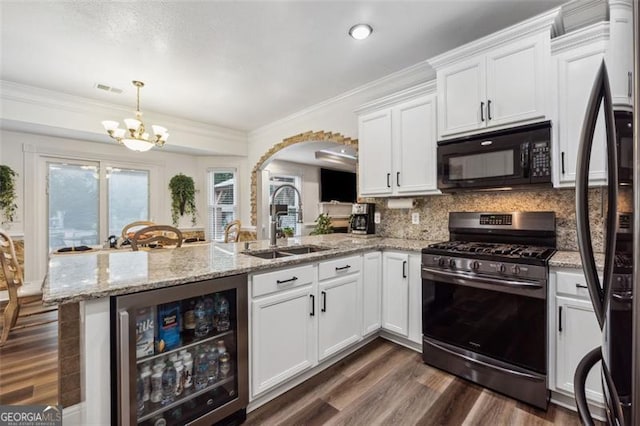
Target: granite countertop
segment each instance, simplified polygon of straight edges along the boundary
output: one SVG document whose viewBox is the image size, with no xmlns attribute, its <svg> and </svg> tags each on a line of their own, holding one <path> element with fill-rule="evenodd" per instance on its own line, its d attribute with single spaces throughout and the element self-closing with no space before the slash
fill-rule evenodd
<svg viewBox="0 0 640 426">
<path fill-rule="evenodd" d="M 347 234 L 326 235 L 291 238 L 278 242 L 278 246 L 315 245 L 328 248 L 328 250 L 313 253 L 266 260 L 244 254 L 244 243 L 215 243 L 188 245 L 178 248 L 132 252 L 128 249 L 114 250 L 101 250 L 51 256 L 43 286 L 43 300 L 45 304 L 51 305 L 131 293 L 238 274 L 255 272 L 322 260 L 339 256 L 371 250 L 392 249 L 418 252 L 432 242 L 424 240 L 407 240 L 375 237 L 363 238 Z M 256 251 L 269 248 L 269 240 L 252 241 L 249 250 Z"/>
<path fill-rule="evenodd" d="M 554 255 L 549 262 L 549 267 L 564 267 L 571 268 L 582 269 L 582 261 L 579 252 L 575 251 L 557 251 Z M 596 265 L 597 269 L 601 271 L 604 269 L 604 254 L 600 253 L 595 253 L 595 257 Z"/>
</svg>

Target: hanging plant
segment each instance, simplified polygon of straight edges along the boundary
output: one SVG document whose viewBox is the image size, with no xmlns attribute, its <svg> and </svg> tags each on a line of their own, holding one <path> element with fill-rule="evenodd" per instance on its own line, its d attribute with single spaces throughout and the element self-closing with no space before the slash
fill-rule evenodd
<svg viewBox="0 0 640 426">
<path fill-rule="evenodd" d="M 16 190 L 16 178 L 18 174 L 8 166 L 4 165 L 0 165 L 0 210 L 4 219 L 0 221 L 2 223 L 13 222 L 16 213 L 17 207 L 16 201 L 17 197 Z"/>
<path fill-rule="evenodd" d="M 170 179 L 169 188 L 171 192 L 172 201 L 171 210 L 173 225 L 177 227 L 179 222 L 179 218 L 186 214 L 190 214 L 192 219 L 192 225 L 196 224 L 197 211 L 195 201 L 195 195 L 196 193 L 194 179 L 181 173 Z"/>
</svg>

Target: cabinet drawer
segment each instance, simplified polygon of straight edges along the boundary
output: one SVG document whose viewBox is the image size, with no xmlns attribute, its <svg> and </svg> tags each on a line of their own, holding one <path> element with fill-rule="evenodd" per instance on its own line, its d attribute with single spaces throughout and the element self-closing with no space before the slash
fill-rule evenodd
<svg viewBox="0 0 640 426">
<path fill-rule="evenodd" d="M 256 275 L 252 277 L 252 295 L 254 298 L 282 290 L 312 284 L 316 274 L 314 265 L 303 266 Z"/>
<path fill-rule="evenodd" d="M 585 277 L 581 270 L 576 270 L 577 272 L 569 272 L 559 271 L 555 272 L 557 281 L 557 293 L 580 297 L 581 298 L 589 299 L 589 294 Z"/>
<path fill-rule="evenodd" d="M 361 270 L 361 256 L 357 255 L 323 262 L 319 263 L 319 280 L 324 280 L 336 277 L 358 272 Z"/>
</svg>

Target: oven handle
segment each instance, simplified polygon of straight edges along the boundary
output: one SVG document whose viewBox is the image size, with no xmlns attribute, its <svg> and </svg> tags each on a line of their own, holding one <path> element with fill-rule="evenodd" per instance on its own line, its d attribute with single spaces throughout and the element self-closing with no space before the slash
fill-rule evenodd
<svg viewBox="0 0 640 426">
<path fill-rule="evenodd" d="M 426 268 L 422 268 L 424 279 L 426 274 L 429 275 L 425 278 L 437 280 L 443 279 L 449 283 L 470 286 L 476 286 L 478 282 L 493 287 L 497 286 L 531 290 L 535 290 L 545 288 L 542 284 L 536 282 L 532 282 L 516 280 L 509 280 L 486 278 L 479 276 L 475 276 L 471 277 L 457 273 Z"/>
<path fill-rule="evenodd" d="M 502 367 L 479 360 L 449 349 L 438 344 L 430 340 L 424 340 L 424 342 L 452 355 L 462 358 L 468 361 L 488 368 L 495 369 L 502 372 L 510 374 L 519 376 L 525 378 L 536 381 L 540 381 L 540 377 L 530 374 L 506 368 Z"/>
</svg>

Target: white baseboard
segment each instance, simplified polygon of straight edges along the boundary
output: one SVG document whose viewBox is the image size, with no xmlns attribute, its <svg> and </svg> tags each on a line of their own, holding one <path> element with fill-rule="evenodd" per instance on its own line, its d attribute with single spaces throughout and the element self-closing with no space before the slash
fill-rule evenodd
<svg viewBox="0 0 640 426">
<path fill-rule="evenodd" d="M 572 396 L 567 395 L 553 391 L 551 391 L 551 402 L 559 406 L 566 408 L 575 412 L 577 411 L 575 400 Z M 591 401 L 588 402 L 590 412 L 592 417 L 603 422 L 606 421 L 606 416 L 604 408 L 602 405 Z"/>
</svg>

